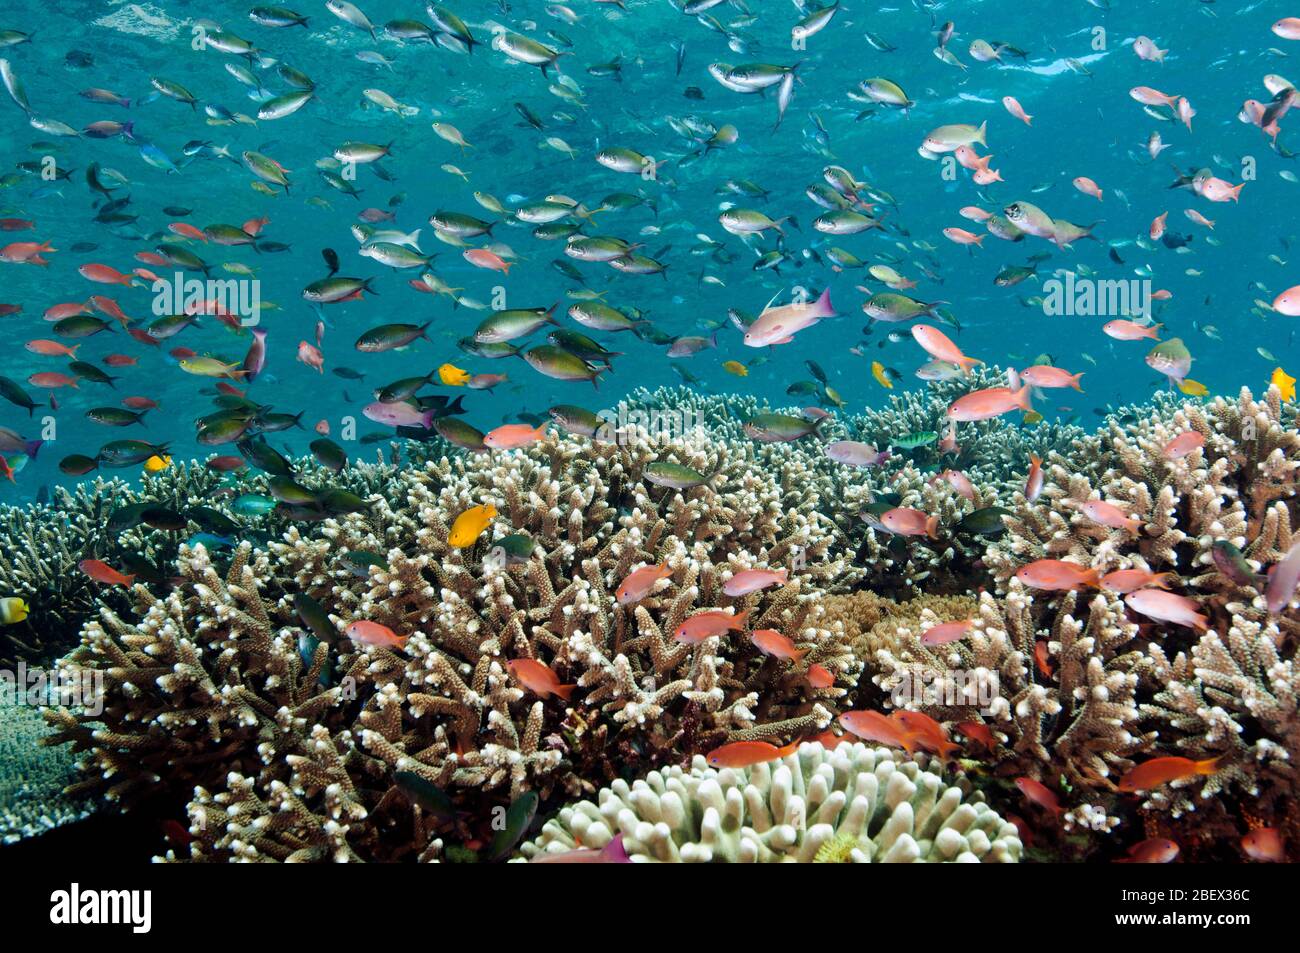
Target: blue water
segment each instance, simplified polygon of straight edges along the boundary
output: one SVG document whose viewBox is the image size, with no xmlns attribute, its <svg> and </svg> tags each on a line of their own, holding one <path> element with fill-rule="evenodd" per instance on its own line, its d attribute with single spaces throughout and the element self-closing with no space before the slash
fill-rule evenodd
<svg viewBox="0 0 1300 953">
<path fill-rule="evenodd" d="M 699 379 L 698 390 L 747 393 L 787 406 L 786 386 L 809 375 L 803 361 L 817 359 L 853 413 L 926 385 L 912 374 L 928 358 L 900 325 L 876 325 L 864 339 L 863 271 L 839 272 L 803 254 L 837 244 L 870 263 L 889 253 L 922 300 L 944 299 L 962 329 L 945 328 L 968 356 L 1020 368 L 1042 354 L 1083 377 L 1086 394 L 1052 390 L 1038 407 L 1048 418 L 1097 423 L 1099 409 L 1142 399 L 1168 383 L 1142 363 L 1150 343 L 1113 341 L 1099 331 L 1107 317 L 1050 317 L 1022 300 L 1041 293 L 1038 282 L 995 288 L 997 271 L 1046 251 L 1040 274 L 1064 267 L 1127 280 L 1148 266 L 1153 287 L 1171 291 L 1154 316 L 1193 352 L 1192 377 L 1217 394 L 1264 387 L 1275 366 L 1300 367 L 1291 319 L 1251 309 L 1294 284 L 1295 163 L 1273 150 L 1260 130 L 1237 120 L 1244 99 L 1268 100 L 1265 74 L 1295 75 L 1294 44 L 1269 32 L 1284 4 L 1171 1 L 1117 2 L 1107 11 L 1078 0 L 1048 4 L 1005 2 L 873 5 L 851 1 L 798 53 L 789 44 L 797 8 L 779 0 L 709 10 L 744 40 L 745 52 L 728 50 L 726 38 L 660 0 L 628 0 L 627 9 L 576 0 L 577 24 L 562 22 L 541 2 L 454 4 L 481 43 L 471 55 L 383 37 L 385 21 L 430 18 L 418 3 L 362 2 L 378 41 L 314 2 L 289 3 L 311 19 L 307 28 L 268 29 L 248 19 L 249 4 L 170 2 L 137 4 L 72 3 L 6 9 L 0 27 L 35 35 L 0 51 L 24 85 L 33 113 L 80 129 L 97 120 L 131 121 L 137 140 L 56 137 L 32 128 L 24 111 L 0 93 L 0 140 L 6 172 L 50 154 L 73 175 L 52 185 L 27 174 L 5 177 L 0 216 L 35 220 L 34 229 L 0 234 L 0 241 L 52 241 L 48 267 L 0 263 L 0 301 L 22 307 L 4 319 L 0 370 L 45 405 L 50 392 L 25 384 L 31 373 L 64 370 L 66 359 L 28 354 L 24 342 L 54 336 L 40 315 L 52 304 L 110 294 L 139 325 L 154 320 L 150 288 L 91 284 L 76 269 L 98 262 L 128 273 L 177 220 L 197 226 L 270 218 L 259 238 L 291 246 L 279 253 L 188 242 L 222 279 L 221 262 L 243 262 L 261 283 L 269 360 L 248 394 L 278 411 L 303 412 L 306 429 L 271 435 L 272 444 L 306 454 L 316 420 L 358 419 L 358 436 L 383 429 L 359 416 L 374 387 L 448 363 L 473 373 L 509 373 L 494 393 L 435 386 L 425 391 L 465 396 L 466 419 L 482 431 L 561 402 L 608 409 L 632 387 L 680 384 L 676 363 Z M 238 363 L 251 339 L 208 319 L 151 349 L 118 329 L 85 339 L 79 357 L 100 364 L 110 352 L 138 358 L 112 389 L 88 382 L 54 391 L 58 411 L 0 405 L 0 424 L 35 439 L 52 416 L 54 439 L 0 493 L 15 501 L 62 481 L 57 460 L 127 436 L 168 443 L 179 458 L 235 451 L 195 444 L 193 419 L 211 411 L 213 379 L 185 374 L 167 352 L 177 346 Z M 395 272 L 359 255 L 349 228 L 364 207 L 391 209 L 402 232 L 418 229 L 438 278 L 484 304 L 503 286 L 509 307 L 568 307 L 567 290 L 586 286 L 672 335 L 703 334 L 719 320 L 718 347 L 679 361 L 628 333 L 585 332 L 624 354 L 599 386 L 549 380 L 518 360 L 484 361 L 456 348 L 489 313 L 410 289 L 419 271 Z M 473 267 L 434 236 L 427 217 L 442 209 L 498 220 L 472 198 L 481 189 L 511 207 L 559 192 L 593 207 L 609 193 L 640 190 L 658 206 L 599 213 L 587 233 L 624 237 L 667 264 L 666 280 L 565 259 L 562 246 L 502 220 L 492 235 L 519 256 L 508 277 Z M 993 210 L 1026 199 L 1059 218 L 1097 225 L 1096 238 L 1062 251 L 1035 237 L 967 249 L 942 237 L 944 227 L 983 228 L 957 214 L 970 204 Z M 818 208 L 803 192 L 832 163 L 894 196 L 886 230 L 833 239 L 812 229 Z M 254 124 L 208 125 L 203 111 L 153 93 L 150 76 L 181 83 L 202 103 L 255 115 L 259 104 L 225 67 L 249 65 L 271 95 L 291 91 L 275 67 L 286 62 L 315 81 L 315 98 L 293 116 Z M 829 285 L 839 316 L 800 333 L 793 343 L 761 352 L 744 347 L 726 309 L 756 314 L 772 296 Z M 939 124 L 987 122 L 992 162 L 1006 181 L 983 189 L 916 153 L 922 138 Z M 717 224 L 724 201 L 798 220 L 783 246 L 800 266 L 754 272 L 755 251 Z M 728 92 L 706 70 L 711 62 L 801 64 L 792 104 L 775 133 L 776 89 L 762 96 Z M 581 88 L 581 106 L 555 96 L 538 68 L 513 62 L 490 46 L 493 23 L 564 50 L 558 68 Z M 314 166 L 346 140 L 394 144 L 383 182 L 371 167 L 358 167 L 356 199 L 329 188 Z M 292 172 L 290 194 L 262 195 L 244 165 L 218 157 L 187 158 L 182 147 L 193 140 L 269 155 Z M 304 285 L 325 276 L 321 248 L 337 250 L 344 275 L 373 278 L 378 296 L 316 308 L 301 297 Z M 121 174 L 133 224 L 100 225 L 83 173 L 92 162 Z M 365 329 L 393 321 L 433 322 L 429 338 L 400 353 L 358 354 L 352 343 Z M 1206 168 L 1235 184 L 1253 164 L 1239 203 L 1214 204 L 1170 185 L 1178 169 Z M 669 116 L 737 126 L 739 141 L 679 167 L 677 160 L 699 149 L 669 128 Z M 1197 111 L 1192 128 L 1148 116 L 1127 92 L 1140 84 L 1188 98 Z M 846 92 L 873 75 L 897 81 L 916 104 L 907 112 L 879 106 L 867 118 Z M 87 408 L 114 405 L 130 394 L 158 400 L 145 428 L 108 429 L 84 418 Z M 668 161 L 655 183 L 602 168 L 594 153 L 618 145 Z M 190 46 L 196 22 L 207 19 L 254 43 L 253 59 Z M 1194 236 L 1185 253 L 1134 243 L 1165 210 L 1171 232 Z M 967 50 L 976 38 L 1006 41 L 1028 52 L 1027 60 L 977 63 Z M 317 320 L 324 320 L 324 375 L 294 359 L 301 340 L 314 341 Z M 771 192 L 763 201 L 716 194 L 726 179 L 750 179 Z M 949 45 L 966 71 L 933 56 L 937 26 L 952 19 L 957 31 Z M 405 118 L 364 101 L 362 89 L 380 88 L 419 113 Z M 1142 33 L 1170 51 L 1164 64 L 1139 60 L 1129 42 Z M 141 159 L 140 142 L 151 141 L 180 168 L 170 175 Z M 431 122 L 453 123 L 474 148 L 465 151 L 433 134 Z M 131 98 L 127 109 L 79 97 L 89 86 Z M 695 253 L 701 233 L 724 245 L 730 262 Z M 892 392 L 871 377 L 875 360 L 900 374 Z M 744 379 L 727 373 L 723 361 L 762 358 Z M 1081 174 L 1102 185 L 1101 203 L 1070 185 Z M 1154 162 L 1144 148 L 1153 129 L 1172 145 Z M 1029 128 L 1002 108 L 1009 94 L 1035 118 Z M 621 80 L 588 69 L 622 56 Z M 541 133 L 522 123 L 516 101 L 544 120 Z M 359 62 L 362 50 L 381 51 L 393 68 Z M 1189 207 L 1217 222 L 1212 232 L 1182 216 Z M 897 47 L 885 54 L 864 42 L 867 29 Z M 365 373 L 365 382 L 344 381 L 331 372 L 342 365 Z M 576 150 L 575 158 L 540 145 L 554 135 Z M 558 258 L 582 271 L 581 283 L 553 269 Z M 1295 143 L 1288 116 L 1281 121 L 1283 150 Z M 373 458 L 373 449 L 340 440 L 350 454 Z M 777 246 L 770 233 L 750 243 L 760 252 Z M 194 209 L 180 220 L 161 211 L 167 205 Z M 686 44 L 680 77 L 672 44 Z M 439 168 L 449 162 L 467 173 L 470 182 Z M 1094 50 L 1095 28 L 1105 28 L 1105 49 Z"/>
</svg>

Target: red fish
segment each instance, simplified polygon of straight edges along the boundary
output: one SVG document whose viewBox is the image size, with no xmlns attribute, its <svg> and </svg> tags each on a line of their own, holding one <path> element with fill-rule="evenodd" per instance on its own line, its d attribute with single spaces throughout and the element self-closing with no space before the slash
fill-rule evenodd
<svg viewBox="0 0 1300 953">
<path fill-rule="evenodd" d="M 1059 818 L 1065 812 L 1055 793 L 1040 782 L 1027 777 L 1021 777 L 1016 779 L 1014 783 L 1027 800 L 1047 810 Z"/>
<path fill-rule="evenodd" d="M 136 577 L 132 574 L 123 574 L 99 560 L 89 559 L 79 562 L 79 567 L 85 574 L 93 580 L 108 585 L 115 585 L 130 586 Z"/>
<path fill-rule="evenodd" d="M 980 743 L 986 749 L 991 751 L 997 746 L 997 741 L 988 725 L 980 722 L 967 721 L 954 724 L 954 728 L 966 738 Z"/>
<path fill-rule="evenodd" d="M 1131 846 L 1128 850 L 1128 857 L 1120 858 L 1114 862 L 1121 863 L 1160 864 L 1169 863 L 1176 859 L 1180 852 L 1179 845 L 1173 841 L 1163 838 L 1149 838 Z"/>
</svg>

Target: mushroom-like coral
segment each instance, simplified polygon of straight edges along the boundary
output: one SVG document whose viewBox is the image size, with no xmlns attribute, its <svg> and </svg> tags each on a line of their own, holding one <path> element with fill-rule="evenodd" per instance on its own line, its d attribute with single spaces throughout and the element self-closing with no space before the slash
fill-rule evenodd
<svg viewBox="0 0 1300 953">
<path fill-rule="evenodd" d="M 630 784 L 620 780 L 599 793 L 597 802 L 586 801 L 564 808 L 522 852 L 527 858 L 557 854 L 583 847 L 600 848 L 622 833 L 624 847 L 633 862 L 740 863 L 808 862 L 833 857 L 856 863 L 963 862 L 1019 862 L 1022 846 L 1016 829 L 963 785 L 951 783 L 922 755 L 913 760 L 886 749 L 845 742 L 830 750 L 809 742 L 787 757 L 745 769 L 711 769 L 703 757 L 696 757 L 689 771 L 676 766 L 658 770 Z"/>
</svg>

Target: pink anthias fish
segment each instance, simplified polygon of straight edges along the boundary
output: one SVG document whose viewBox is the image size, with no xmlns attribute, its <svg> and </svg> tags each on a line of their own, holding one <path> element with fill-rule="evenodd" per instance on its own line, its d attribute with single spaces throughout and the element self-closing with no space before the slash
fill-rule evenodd
<svg viewBox="0 0 1300 953">
<path fill-rule="evenodd" d="M 723 592 L 727 595 L 733 597 L 743 596 L 775 586 L 787 584 L 788 576 L 788 570 L 749 569 L 738 572 L 725 582 L 723 586 Z"/>
<path fill-rule="evenodd" d="M 794 334 L 836 314 L 827 288 L 815 302 L 797 301 L 774 308 L 768 307 L 745 329 L 743 341 L 746 346 L 757 347 L 790 343 Z"/>
<path fill-rule="evenodd" d="M 1027 412 L 1033 411 L 1031 400 L 1031 387 L 1026 385 L 1017 390 L 1006 387 L 990 388 L 971 392 L 953 402 L 947 410 L 947 416 L 954 421 L 973 422 L 995 418 L 1018 408 Z"/>
<path fill-rule="evenodd" d="M 1197 449 L 1203 447 L 1205 443 L 1205 437 L 1197 431 L 1187 431 L 1177 436 L 1168 442 L 1162 450 L 1162 454 L 1166 459 L 1173 460 L 1182 459 Z"/>
<path fill-rule="evenodd" d="M 936 624 L 925 631 L 921 637 L 921 644 L 927 646 L 937 646 L 951 643 L 959 640 L 965 636 L 975 624 L 973 619 L 965 619 Z"/>
<path fill-rule="evenodd" d="M 948 469 L 933 477 L 931 482 L 945 482 L 966 499 L 973 502 L 975 498 L 975 492 L 974 485 L 966 475 L 960 471 Z"/>
<path fill-rule="evenodd" d="M 1266 602 L 1270 612 L 1276 614 L 1291 603 L 1300 580 L 1300 543 L 1296 543 L 1282 560 L 1269 569 L 1266 591 Z"/>
<path fill-rule="evenodd" d="M 982 364 L 980 360 L 967 357 L 948 336 L 936 328 L 921 323 L 912 327 L 913 338 L 931 357 L 960 367 L 964 375 L 969 375 L 972 366 Z"/>
<path fill-rule="evenodd" d="M 1197 610 L 1201 607 L 1193 599 L 1159 589 L 1140 589 L 1124 595 L 1124 602 L 1133 610 L 1152 619 L 1192 628 L 1203 631 L 1208 628 L 1208 618 Z"/>
<path fill-rule="evenodd" d="M 932 539 L 937 538 L 939 519 L 938 515 L 928 515 L 919 510 L 905 507 L 898 507 L 885 512 L 880 518 L 880 523 L 889 531 L 900 536 L 927 536 Z"/>
<path fill-rule="evenodd" d="M 824 449 L 825 456 L 832 460 L 849 466 L 862 467 L 878 466 L 886 462 L 891 456 L 891 450 L 878 451 L 875 446 L 851 440 L 843 440 L 827 444 Z"/>
<path fill-rule="evenodd" d="M 298 347 L 298 352 L 297 356 L 299 361 L 316 370 L 320 373 L 323 373 L 323 366 L 324 358 L 319 348 L 306 341 L 301 341 Z"/>
<path fill-rule="evenodd" d="M 1090 500 L 1082 505 L 1081 510 L 1089 519 L 1104 526 L 1115 529 L 1124 529 L 1136 534 L 1142 526 L 1142 521 L 1127 514 L 1117 506 L 1108 502 L 1100 500 Z"/>
<path fill-rule="evenodd" d="M 1070 388 L 1080 391 L 1079 379 L 1084 372 L 1073 374 L 1063 369 L 1049 365 L 1035 365 L 1023 370 L 1020 375 L 1022 380 L 1039 389 Z"/>
</svg>

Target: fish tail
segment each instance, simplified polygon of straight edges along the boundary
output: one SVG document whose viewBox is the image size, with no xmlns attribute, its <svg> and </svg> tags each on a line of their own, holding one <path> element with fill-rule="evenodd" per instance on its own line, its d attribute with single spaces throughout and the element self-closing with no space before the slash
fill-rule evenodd
<svg viewBox="0 0 1300 953">
<path fill-rule="evenodd" d="M 974 141 L 975 141 L 987 147 L 986 138 L 986 133 L 987 121 L 983 121 L 979 127 Z"/>
<path fill-rule="evenodd" d="M 745 622 L 750 614 L 751 610 L 747 609 L 734 616 L 729 627 L 730 629 L 739 630 L 743 629 Z"/>
<path fill-rule="evenodd" d="M 927 536 L 932 539 L 937 539 L 938 535 L 939 519 L 938 515 L 932 515 L 927 518 L 925 527 Z"/>
<path fill-rule="evenodd" d="M 1015 395 L 1015 406 L 1027 412 L 1033 412 L 1034 409 L 1031 402 L 1032 394 L 1032 389 L 1029 384 L 1025 384 Z"/>
<path fill-rule="evenodd" d="M 558 695 L 566 701 L 571 700 L 572 693 L 578 686 L 576 684 L 567 684 L 555 685 L 553 688 L 554 693 Z"/>
<path fill-rule="evenodd" d="M 1196 773 L 1202 775 L 1211 775 L 1217 772 L 1220 764 L 1224 760 L 1225 755 L 1220 755 L 1213 758 L 1203 760 L 1195 762 Z"/>
<path fill-rule="evenodd" d="M 1071 387 L 1077 391 L 1082 392 L 1082 388 L 1080 387 L 1079 380 L 1084 372 L 1080 372 L 1071 377 Z"/>
<path fill-rule="evenodd" d="M 1101 589 L 1101 577 L 1100 570 L 1095 568 L 1090 568 L 1083 572 L 1079 578 L 1080 583 L 1089 587 Z"/>
</svg>

